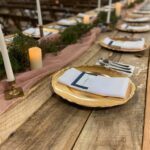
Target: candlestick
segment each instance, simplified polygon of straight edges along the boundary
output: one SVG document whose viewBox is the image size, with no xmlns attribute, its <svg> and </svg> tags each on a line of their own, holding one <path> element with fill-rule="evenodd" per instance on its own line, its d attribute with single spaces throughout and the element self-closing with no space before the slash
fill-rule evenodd
<svg viewBox="0 0 150 150">
<path fill-rule="evenodd" d="M 101 0 L 98 0 L 98 10 L 100 10 L 101 6 Z"/>
<path fill-rule="evenodd" d="M 40 48 L 36 47 L 33 47 L 29 49 L 29 54 L 30 64 L 32 71 L 34 69 L 38 69 L 42 67 L 42 50 Z"/>
<path fill-rule="evenodd" d="M 37 26 L 39 27 L 40 37 L 42 38 L 44 35 L 43 30 L 43 26 L 41 25 Z"/>
<path fill-rule="evenodd" d="M 119 2 L 118 1 L 115 5 L 115 9 L 116 15 L 117 16 L 119 17 L 121 14 L 122 4 Z"/>
<path fill-rule="evenodd" d="M 107 21 L 106 21 L 109 25 L 110 21 L 111 14 L 112 4 L 112 0 L 109 0 L 109 9 L 107 15 Z"/>
<path fill-rule="evenodd" d="M 89 24 L 90 22 L 90 17 L 87 15 L 86 14 L 83 18 L 83 23 L 85 24 Z"/>
<path fill-rule="evenodd" d="M 38 23 L 41 27 L 43 24 L 41 12 L 40 0 L 36 0 L 37 9 L 38 17 Z"/>
<path fill-rule="evenodd" d="M 9 57 L 7 48 L 4 37 L 1 27 L 1 24 L 0 26 L 0 49 L 3 59 L 4 64 L 7 77 L 7 81 L 14 81 L 15 79 L 12 68 Z"/>
</svg>

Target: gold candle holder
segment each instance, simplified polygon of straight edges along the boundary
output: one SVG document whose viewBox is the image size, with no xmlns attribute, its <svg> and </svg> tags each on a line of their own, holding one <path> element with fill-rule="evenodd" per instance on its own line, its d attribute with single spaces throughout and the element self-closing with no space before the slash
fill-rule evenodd
<svg viewBox="0 0 150 150">
<path fill-rule="evenodd" d="M 21 87 L 17 87 L 16 82 L 14 81 L 10 81 L 12 82 L 8 82 L 8 84 L 7 88 L 4 93 L 5 93 L 5 99 L 7 100 L 11 100 L 11 99 L 19 97 L 24 96 L 24 95 L 23 91 Z"/>
<path fill-rule="evenodd" d="M 42 38 L 44 35 L 43 30 L 43 26 L 41 25 L 39 25 L 40 37 Z"/>
</svg>

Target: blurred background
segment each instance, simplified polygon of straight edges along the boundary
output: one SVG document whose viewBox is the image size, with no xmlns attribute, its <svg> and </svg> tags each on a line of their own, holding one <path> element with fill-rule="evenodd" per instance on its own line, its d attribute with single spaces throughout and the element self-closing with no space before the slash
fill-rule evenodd
<svg viewBox="0 0 150 150">
<path fill-rule="evenodd" d="M 4 33 L 6 34 L 10 34 L 15 32 L 18 30 L 23 30 L 29 27 L 34 26 L 32 27 L 37 26 L 37 21 L 36 4 L 36 0 L 0 0 L 0 23 L 2 24 Z M 43 20 L 44 24 L 56 21 L 62 18 L 70 17 L 80 12 L 84 12 L 93 9 L 97 7 L 97 0 L 41 0 L 41 5 Z M 102 6 L 108 4 L 108 0 L 102 0 Z M 114 0 L 114 2 L 116 1 L 118 0 Z"/>
</svg>

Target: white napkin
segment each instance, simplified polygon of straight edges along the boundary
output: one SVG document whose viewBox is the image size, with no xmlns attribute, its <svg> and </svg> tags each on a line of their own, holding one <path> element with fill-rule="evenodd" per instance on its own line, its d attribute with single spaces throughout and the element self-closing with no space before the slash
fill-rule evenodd
<svg viewBox="0 0 150 150">
<path fill-rule="evenodd" d="M 114 40 L 108 37 L 106 37 L 103 42 L 108 45 L 111 43 L 112 46 L 118 46 L 118 47 L 131 49 L 132 48 L 133 49 L 140 48 L 140 49 L 144 47 L 145 41 L 145 39 L 143 38 L 139 39 L 141 40 L 133 41 L 124 41 Z"/>
<path fill-rule="evenodd" d="M 76 16 L 83 18 L 86 16 L 89 16 L 90 18 L 98 16 L 96 15 L 98 14 L 93 15 L 95 14 L 92 15 L 83 13 L 78 13 L 78 15 Z"/>
<path fill-rule="evenodd" d="M 77 23 L 78 22 L 74 20 L 62 19 L 63 20 L 59 20 L 58 23 L 58 24 L 69 25 L 76 25 Z"/>
<path fill-rule="evenodd" d="M 76 89 L 99 95 L 115 97 L 125 98 L 127 91 L 129 83 L 129 78 L 110 77 L 106 77 L 98 75 L 97 76 L 85 73 L 82 77 L 81 76 L 81 73 L 84 73 L 82 72 L 74 68 L 70 68 L 72 69 L 67 70 L 63 75 L 59 77 L 58 82 L 59 82 L 75 89 Z M 74 85 L 73 83 L 78 79 L 80 80 L 77 81 Z M 82 78 L 79 79 L 79 77 L 80 77 Z"/>
<path fill-rule="evenodd" d="M 40 36 L 40 33 L 39 28 L 30 28 L 23 31 L 24 34 L 29 34 L 33 36 L 37 36 L 36 37 Z M 45 37 L 46 36 L 53 33 L 46 31 L 44 31 L 43 29 L 43 33 Z"/>
<path fill-rule="evenodd" d="M 66 29 L 66 27 L 58 25 L 51 25 L 47 26 L 47 28 L 54 29 L 59 29 L 57 30 L 61 29 L 64 30 L 62 29 Z"/>
<path fill-rule="evenodd" d="M 134 26 L 126 24 L 122 24 L 121 27 L 122 29 L 135 30 L 145 30 L 146 28 L 146 30 L 150 29 L 150 26 L 148 25 L 138 26 Z"/>
<path fill-rule="evenodd" d="M 127 18 L 128 21 L 136 21 L 134 22 L 138 21 L 136 22 L 140 21 L 138 22 L 143 21 L 149 21 L 149 18 L 148 17 L 144 17 L 142 18 Z"/>
</svg>

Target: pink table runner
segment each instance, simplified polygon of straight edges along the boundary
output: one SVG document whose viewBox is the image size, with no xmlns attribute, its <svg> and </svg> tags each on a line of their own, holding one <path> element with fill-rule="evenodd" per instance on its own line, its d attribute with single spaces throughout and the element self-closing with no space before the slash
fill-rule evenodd
<svg viewBox="0 0 150 150">
<path fill-rule="evenodd" d="M 46 76 L 49 75 L 54 72 L 57 71 L 66 66 L 87 51 L 96 40 L 100 32 L 100 29 L 98 28 L 94 28 L 83 37 L 75 44 L 70 45 L 65 48 L 61 51 L 56 56 L 52 54 L 46 54 L 46 55 L 43 61 L 44 65 L 44 67 L 42 68 L 37 70 L 29 71 L 16 75 L 16 79 L 17 85 L 22 87 L 25 93 L 26 92 L 39 81 Z M 18 101 L 19 99 L 20 98 L 9 101 L 6 101 L 4 97 L 4 88 L 6 83 L 4 79 L 3 81 L 0 82 L 0 114 L 1 114 Z"/>
</svg>

